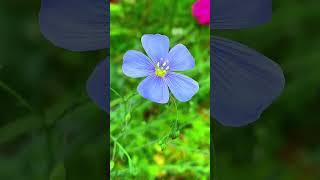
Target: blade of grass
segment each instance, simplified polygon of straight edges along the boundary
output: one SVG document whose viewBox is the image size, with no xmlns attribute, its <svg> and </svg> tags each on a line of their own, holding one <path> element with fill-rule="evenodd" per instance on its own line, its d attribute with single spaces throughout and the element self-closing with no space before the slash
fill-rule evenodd
<svg viewBox="0 0 320 180">
<path fill-rule="evenodd" d="M 19 93 L 8 86 L 7 84 L 0 80 L 0 88 L 2 89 L 9 94 L 15 98 L 18 102 L 20 104 L 30 111 L 33 112 L 34 112 L 33 108 L 32 107 L 27 101 L 27 100 L 22 97 Z"/>
</svg>

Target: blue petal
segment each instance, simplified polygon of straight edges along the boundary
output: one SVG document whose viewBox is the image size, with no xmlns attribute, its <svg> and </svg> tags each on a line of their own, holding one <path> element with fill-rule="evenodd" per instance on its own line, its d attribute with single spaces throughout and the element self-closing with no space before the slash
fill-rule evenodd
<svg viewBox="0 0 320 180">
<path fill-rule="evenodd" d="M 96 66 L 96 67 L 89 78 L 87 82 L 87 86 L 86 87 L 88 96 L 102 109 L 105 111 L 109 112 L 109 81 L 110 83 L 109 76 L 109 62 L 108 60 L 104 60 Z"/>
<path fill-rule="evenodd" d="M 169 42 L 169 38 L 167 36 L 158 34 L 144 34 L 141 39 L 142 45 L 144 49 L 148 55 L 154 62 L 158 62 L 165 58 L 167 55 L 169 51 L 169 46 L 170 46 Z"/>
<path fill-rule="evenodd" d="M 194 59 L 189 51 L 185 46 L 181 44 L 178 44 L 172 48 L 169 52 L 168 56 L 165 59 L 169 61 L 169 64 L 170 70 L 175 71 L 182 71 L 191 69 L 194 67 L 195 63 Z"/>
<path fill-rule="evenodd" d="M 262 24 L 267 22 L 271 19 L 272 13 L 272 0 L 214 0 L 211 4 L 212 14 L 211 29 L 232 29 L 245 28 Z"/>
<path fill-rule="evenodd" d="M 215 117 L 221 124 L 229 126 L 242 126 L 257 120 L 261 114 L 281 93 L 284 87 L 285 80 L 282 70 L 277 64 L 266 57 L 247 47 L 239 43 L 221 38 L 213 37 L 211 43 L 213 55 L 210 56 L 213 57 L 211 76 L 211 88 L 212 86 L 211 97 L 212 102 L 211 109 L 211 115 Z"/>
<path fill-rule="evenodd" d="M 169 100 L 169 92 L 168 88 L 163 79 L 154 75 L 153 76 L 149 76 L 142 81 L 139 85 L 137 89 L 141 96 L 154 102 L 164 104 L 162 103 L 167 103 Z"/>
<path fill-rule="evenodd" d="M 150 61 L 147 56 L 146 56 L 142 53 L 138 51 L 132 50 L 130 50 L 126 52 L 123 58 L 123 62 L 122 69 L 124 74 L 130 77 L 136 78 L 139 77 L 144 77 L 150 75 L 154 73 L 154 67 L 153 65 Z"/>
<path fill-rule="evenodd" d="M 168 86 L 169 86 L 170 90 L 175 97 L 177 99 L 182 102 L 184 102 L 188 101 L 198 92 L 199 88 L 199 86 L 197 82 L 190 78 L 184 75 L 175 73 L 170 73 L 166 76 L 165 81 Z"/>
<path fill-rule="evenodd" d="M 109 43 L 109 3 L 104 0 L 42 0 L 39 18 L 40 29 L 43 35 L 56 46 L 74 51 L 85 51 L 103 49 L 107 47 Z"/>
</svg>

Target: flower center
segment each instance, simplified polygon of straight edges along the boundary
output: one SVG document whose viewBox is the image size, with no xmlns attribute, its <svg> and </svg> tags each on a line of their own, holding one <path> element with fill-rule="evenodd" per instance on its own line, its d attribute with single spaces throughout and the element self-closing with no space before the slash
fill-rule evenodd
<svg viewBox="0 0 320 180">
<path fill-rule="evenodd" d="M 163 62 L 161 66 L 159 61 L 158 64 L 157 62 L 155 69 L 155 75 L 160 77 L 164 77 L 167 73 L 169 69 L 168 61 L 165 61 L 164 64 Z"/>
<path fill-rule="evenodd" d="M 167 73 L 166 70 L 160 69 L 161 68 L 156 68 L 155 73 L 156 75 L 160 77 L 164 77 L 166 74 Z"/>
</svg>

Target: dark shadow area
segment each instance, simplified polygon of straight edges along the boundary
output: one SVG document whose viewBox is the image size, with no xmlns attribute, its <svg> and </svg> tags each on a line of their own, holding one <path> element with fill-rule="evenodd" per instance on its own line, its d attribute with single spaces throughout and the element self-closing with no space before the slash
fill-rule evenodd
<svg viewBox="0 0 320 180">
<path fill-rule="evenodd" d="M 284 1 L 273 1 L 273 10 L 272 21 L 264 25 L 254 28 L 238 30 L 225 30 L 217 31 L 214 35 L 234 40 L 255 49 L 276 62 L 282 67 L 286 80 L 286 85 L 282 94 L 261 116 L 258 121 L 243 128 L 230 128 L 221 126 L 219 123 L 212 124 L 214 135 L 215 154 L 210 156 L 216 157 L 216 175 L 218 179 L 227 180 L 269 179 L 276 180 L 315 180 L 320 178 L 319 170 L 320 162 L 320 149 L 319 138 L 320 122 L 318 117 L 320 98 L 319 90 L 320 86 L 319 70 L 320 66 L 320 50 L 319 52 L 320 34 L 316 32 L 319 28 L 320 13 L 318 9 L 320 3 L 317 1 L 282 0 Z"/>
<path fill-rule="evenodd" d="M 77 53 L 58 48 L 45 39 L 40 32 L 38 22 L 38 14 L 40 6 L 40 1 L 0 1 L 0 19 L 2 23 L 0 30 L 0 138 L 0 179 L 8 180 L 15 179 L 19 180 L 70 179 L 104 179 L 106 175 L 107 142 L 107 121 L 109 116 L 95 105 L 86 94 L 86 82 L 96 65 L 105 58 L 106 54 L 105 50 L 87 53 Z"/>
</svg>

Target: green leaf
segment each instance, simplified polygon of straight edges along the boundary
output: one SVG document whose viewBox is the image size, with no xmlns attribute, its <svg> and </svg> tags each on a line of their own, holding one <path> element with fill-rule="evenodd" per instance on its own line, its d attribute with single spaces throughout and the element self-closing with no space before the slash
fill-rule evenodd
<svg viewBox="0 0 320 180">
<path fill-rule="evenodd" d="M 125 119 L 126 122 L 130 121 L 131 117 L 131 113 L 130 112 L 126 114 Z"/>
<path fill-rule="evenodd" d="M 110 164 L 110 172 L 112 170 L 115 164 L 114 161 L 111 161 Z"/>
<path fill-rule="evenodd" d="M 31 111 L 33 111 L 33 108 L 32 107 L 18 92 L 11 88 L 6 84 L 0 80 L 0 89 L 1 89 L 11 95 L 22 105 L 27 109 Z"/>
<path fill-rule="evenodd" d="M 65 180 L 66 178 L 66 174 L 64 164 L 63 162 L 59 163 L 58 163 L 56 167 L 52 170 L 50 177 L 50 180 Z"/>
<path fill-rule="evenodd" d="M 122 6 L 121 6 L 117 4 L 110 4 L 110 13 L 113 15 L 122 15 L 123 14 L 123 10 Z"/>
<path fill-rule="evenodd" d="M 24 134 L 39 128 L 41 127 L 43 123 L 42 123 L 41 119 L 37 116 L 28 116 L 17 120 L 13 122 L 8 123 L 8 124 L 0 128 L 0 144 L 2 144 L 12 140 Z"/>
</svg>

